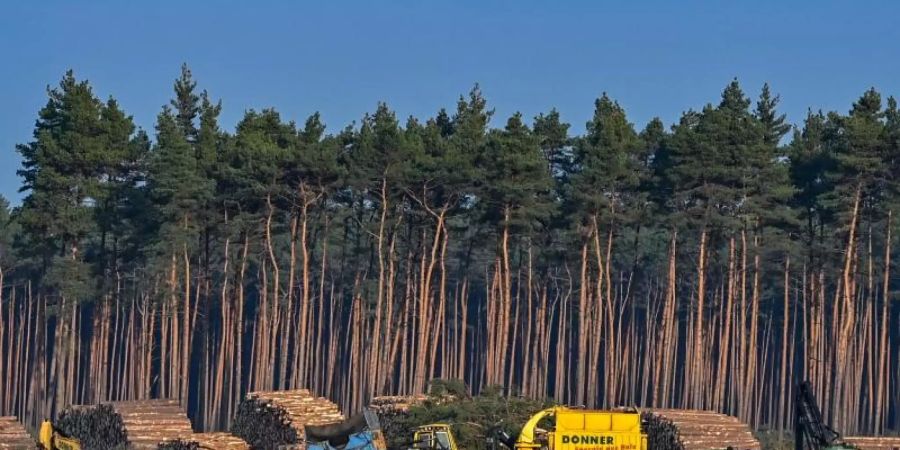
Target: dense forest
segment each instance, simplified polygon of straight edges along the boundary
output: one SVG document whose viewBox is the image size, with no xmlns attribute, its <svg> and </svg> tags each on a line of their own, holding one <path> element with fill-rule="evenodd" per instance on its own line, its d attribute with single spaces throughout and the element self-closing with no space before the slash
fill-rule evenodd
<svg viewBox="0 0 900 450">
<path fill-rule="evenodd" d="M 737 415 L 760 429 L 790 426 L 793 383 L 809 378 L 829 418 L 844 433 L 900 430 L 900 316 L 891 304 L 900 286 L 892 272 L 900 169 L 900 111 L 895 100 L 868 89 L 845 113 L 810 111 L 802 124 L 790 125 L 778 110 L 779 97 L 765 85 L 755 101 L 733 80 L 711 104 L 686 112 L 670 127 L 656 118 L 637 130 L 616 100 L 602 94 L 583 135 L 574 135 L 555 109 L 534 117 L 497 118 L 478 86 L 430 118 L 398 118 L 386 103 L 344 128 L 327 128 L 316 112 L 301 125 L 284 119 L 274 109 L 248 110 L 230 133 L 218 122 L 222 104 L 198 87 L 186 65 L 175 81 L 171 104 L 162 107 L 152 133 L 138 128 L 119 102 L 99 99 L 88 83 L 67 72 L 38 113 L 31 141 L 20 145 L 23 202 L 0 210 L 0 414 L 17 414 L 31 426 L 69 406 L 117 399 L 180 398 L 199 428 L 224 429 L 248 391 L 303 387 L 338 401 L 347 412 L 361 409 L 373 395 L 422 393 L 433 379 L 463 380 L 472 392 L 499 385 L 508 394 L 592 407 L 631 405 L 713 409 Z"/>
</svg>

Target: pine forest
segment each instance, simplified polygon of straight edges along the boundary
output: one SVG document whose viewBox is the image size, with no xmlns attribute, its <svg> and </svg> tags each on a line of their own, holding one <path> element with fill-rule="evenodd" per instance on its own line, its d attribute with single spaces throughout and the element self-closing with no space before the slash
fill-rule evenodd
<svg viewBox="0 0 900 450">
<path fill-rule="evenodd" d="M 384 102 L 352 124 L 326 124 L 317 112 L 300 124 L 284 119 L 275 109 L 247 109 L 238 124 L 220 124 L 221 102 L 201 88 L 184 65 L 151 130 L 139 129 L 123 104 L 99 98 L 90 84 L 69 72 L 47 90 L 46 105 L 38 111 L 31 139 L 10 150 L 20 154 L 21 205 L 0 199 L 0 415 L 17 415 L 32 428 L 74 404 L 154 398 L 179 399 L 199 429 L 226 430 L 242 397 L 249 391 L 304 388 L 337 401 L 346 412 L 358 411 L 376 395 L 425 393 L 433 380 L 460 380 L 473 392 L 499 387 L 505 394 L 589 407 L 643 406 L 710 409 L 734 415 L 758 429 L 790 429 L 795 384 L 810 379 L 829 422 L 847 434 L 900 431 L 900 280 L 895 274 L 900 187 L 900 110 L 895 99 L 866 88 L 845 111 L 811 111 L 795 125 L 778 110 L 779 97 L 767 84 L 751 95 L 734 79 L 669 125 L 656 118 L 637 128 L 616 99 L 602 93 L 580 136 L 554 109 L 533 117 L 499 117 L 477 85 L 431 117 L 400 117 Z"/>
</svg>

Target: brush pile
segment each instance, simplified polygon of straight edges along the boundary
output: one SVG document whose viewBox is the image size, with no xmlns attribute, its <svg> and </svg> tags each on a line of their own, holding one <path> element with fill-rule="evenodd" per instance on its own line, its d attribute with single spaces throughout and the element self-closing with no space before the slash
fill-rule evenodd
<svg viewBox="0 0 900 450">
<path fill-rule="evenodd" d="M 882 436 L 872 437 L 855 436 L 853 437 L 843 437 L 844 442 L 857 447 L 861 450 L 889 450 L 900 449 L 900 437 L 895 436 L 891 437 L 886 437 Z"/>
<path fill-rule="evenodd" d="M 419 395 L 399 396 L 381 396 L 373 398 L 368 408 L 376 413 L 385 436 L 393 437 L 398 436 L 405 436 L 409 435 L 409 425 L 407 422 L 410 408 L 423 404 L 430 398 L 426 395 L 420 394 Z"/>
<path fill-rule="evenodd" d="M 121 416 L 109 405 L 99 405 L 91 407 L 72 407 L 62 412 L 53 424 L 54 429 L 64 436 L 75 439 L 80 441 L 82 450 L 106 450 L 125 449 L 128 440 L 128 436 Z"/>
<path fill-rule="evenodd" d="M 114 402 L 109 404 L 120 417 L 124 425 L 132 449 L 155 449 L 162 441 L 192 440 L 193 430 L 189 419 L 177 400 L 160 400 L 149 400 Z"/>
<path fill-rule="evenodd" d="M 658 409 L 644 412 L 642 417 L 648 437 L 648 447 L 657 450 L 706 450 L 731 448 L 737 450 L 757 450 L 761 448 L 759 442 L 753 435 L 749 426 L 741 422 L 735 417 L 710 411 L 665 409 Z"/>
<path fill-rule="evenodd" d="M 22 425 L 15 417 L 7 416 L 0 416 L 0 449 L 7 450 L 15 450 L 34 449 L 36 445 L 34 439 L 28 433 Z"/>
<path fill-rule="evenodd" d="M 337 405 L 327 399 L 313 395 L 307 390 L 300 390 L 257 392 L 250 393 L 239 406 L 231 428 L 231 433 L 245 441 L 253 450 L 274 450 L 283 445 L 295 445 L 303 443 L 305 436 L 304 426 L 309 425 L 325 425 L 343 422 L 344 418 Z"/>
</svg>

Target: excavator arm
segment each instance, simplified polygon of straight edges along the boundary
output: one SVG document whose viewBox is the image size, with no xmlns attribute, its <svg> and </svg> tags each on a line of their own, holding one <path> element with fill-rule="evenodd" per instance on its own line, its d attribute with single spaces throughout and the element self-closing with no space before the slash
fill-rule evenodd
<svg viewBox="0 0 900 450">
<path fill-rule="evenodd" d="M 795 437 L 795 450 L 821 450 L 854 449 L 855 447 L 845 444 L 841 439 L 841 435 L 826 423 L 819 408 L 810 383 L 806 381 L 798 385 L 795 397 L 794 429 Z"/>
</svg>

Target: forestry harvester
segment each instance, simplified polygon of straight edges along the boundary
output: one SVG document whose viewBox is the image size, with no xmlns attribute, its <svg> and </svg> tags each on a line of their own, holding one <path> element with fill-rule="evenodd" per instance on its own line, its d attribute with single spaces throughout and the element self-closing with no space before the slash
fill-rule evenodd
<svg viewBox="0 0 900 450">
<path fill-rule="evenodd" d="M 841 434 L 825 423 L 812 390 L 812 386 L 807 380 L 798 386 L 795 396 L 794 426 L 795 450 L 853 450 L 857 448 L 842 441 Z"/>
</svg>

